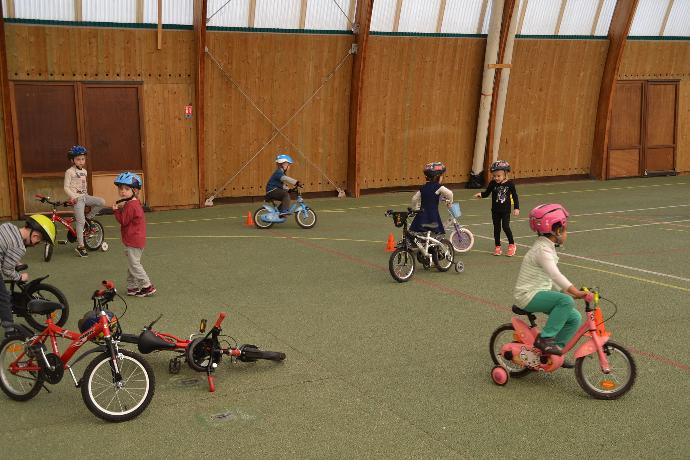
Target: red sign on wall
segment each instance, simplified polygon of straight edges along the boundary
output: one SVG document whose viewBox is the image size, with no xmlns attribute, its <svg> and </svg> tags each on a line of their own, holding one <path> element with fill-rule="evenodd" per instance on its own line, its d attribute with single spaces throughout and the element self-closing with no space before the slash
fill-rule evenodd
<svg viewBox="0 0 690 460">
<path fill-rule="evenodd" d="M 188 119 L 192 118 L 192 105 L 186 105 L 185 108 L 185 118 Z"/>
</svg>

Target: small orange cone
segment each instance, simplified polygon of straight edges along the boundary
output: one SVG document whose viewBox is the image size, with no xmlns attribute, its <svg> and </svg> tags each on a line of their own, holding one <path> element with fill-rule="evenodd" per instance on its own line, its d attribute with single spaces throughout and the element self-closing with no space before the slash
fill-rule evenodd
<svg viewBox="0 0 690 460">
<path fill-rule="evenodd" d="M 245 223 L 246 226 L 254 226 L 254 224 L 251 212 L 249 211 L 248 211 Z"/>
<path fill-rule="evenodd" d="M 390 233 L 388 237 L 386 248 L 386 251 L 389 252 L 394 252 L 395 250 L 395 242 L 393 233 Z"/>
<path fill-rule="evenodd" d="M 595 310 L 594 318 L 597 325 L 597 334 L 602 337 L 610 334 L 611 333 L 607 332 L 605 327 L 604 322 L 603 316 L 600 308 L 598 306 Z"/>
</svg>

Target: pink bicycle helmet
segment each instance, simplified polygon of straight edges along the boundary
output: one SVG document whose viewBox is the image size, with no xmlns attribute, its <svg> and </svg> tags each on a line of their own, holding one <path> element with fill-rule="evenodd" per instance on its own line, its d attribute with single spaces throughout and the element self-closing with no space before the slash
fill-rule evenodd
<svg viewBox="0 0 690 460">
<path fill-rule="evenodd" d="M 531 229 L 541 235 L 544 234 L 551 234 L 554 224 L 559 223 L 564 227 L 566 227 L 569 214 L 567 210 L 560 204 L 542 204 L 531 210 L 529 214 L 529 223 Z"/>
</svg>

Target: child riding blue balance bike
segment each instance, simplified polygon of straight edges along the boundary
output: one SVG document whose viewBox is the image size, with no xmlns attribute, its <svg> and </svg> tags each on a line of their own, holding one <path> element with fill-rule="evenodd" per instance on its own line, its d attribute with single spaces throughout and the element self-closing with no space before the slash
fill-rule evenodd
<svg viewBox="0 0 690 460">
<path fill-rule="evenodd" d="M 300 191 L 302 184 L 297 180 L 286 175 L 294 161 L 291 156 L 284 154 L 278 154 L 275 160 L 277 167 L 268 180 L 266 187 L 265 204 L 254 212 L 254 223 L 257 228 L 264 229 L 269 228 L 275 223 L 283 223 L 288 215 L 294 214 L 298 225 L 303 228 L 309 229 L 315 226 L 317 218 L 315 212 L 303 201 Z M 290 203 L 290 193 L 297 193 L 297 203 Z"/>
</svg>

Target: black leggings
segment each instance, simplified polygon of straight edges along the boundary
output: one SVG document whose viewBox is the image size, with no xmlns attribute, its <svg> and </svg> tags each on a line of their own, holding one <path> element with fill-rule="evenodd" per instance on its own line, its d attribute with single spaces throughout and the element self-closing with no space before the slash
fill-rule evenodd
<svg viewBox="0 0 690 460">
<path fill-rule="evenodd" d="M 510 228 L 510 219 L 511 215 L 510 211 L 506 212 L 492 212 L 492 217 L 494 233 L 495 245 L 500 246 L 501 244 L 500 240 L 501 230 L 502 229 L 506 235 L 508 239 L 509 244 L 514 244 L 513 234 Z"/>
</svg>

